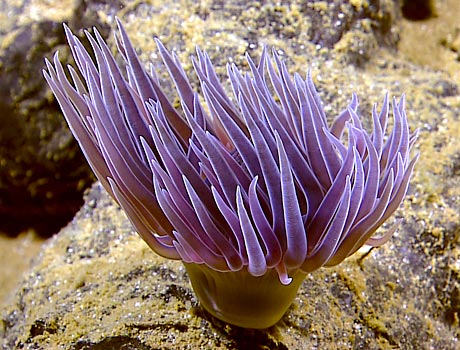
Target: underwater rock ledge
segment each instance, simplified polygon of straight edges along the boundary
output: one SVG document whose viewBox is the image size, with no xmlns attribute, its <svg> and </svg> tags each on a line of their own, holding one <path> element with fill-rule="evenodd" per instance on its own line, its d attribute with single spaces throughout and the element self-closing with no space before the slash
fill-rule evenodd
<svg viewBox="0 0 460 350">
<path fill-rule="evenodd" d="M 388 269 L 392 258 L 386 252 L 372 254 L 361 261 L 362 255 L 350 259 L 335 268 L 323 269 L 308 276 L 302 285 L 293 305 L 278 324 L 267 330 L 249 330 L 227 325 L 203 311 L 193 294 L 186 272 L 181 263 L 160 258 L 133 232 L 124 214 L 98 183 L 87 194 L 85 204 L 72 222 L 47 244 L 19 289 L 12 303 L 2 314 L 1 332 L 4 349 L 47 349 L 61 347 L 68 349 L 90 349 L 94 346 L 110 345 L 114 349 L 128 348 L 149 349 L 183 349 L 204 347 L 216 349 L 249 348 L 290 349 L 320 345 L 324 348 L 344 348 L 361 345 L 369 349 L 398 347 L 403 349 L 412 347 L 423 348 L 429 344 L 437 344 L 437 348 L 454 349 L 455 345 L 452 334 L 444 325 L 426 315 L 415 300 L 407 299 L 408 293 L 398 280 L 397 272 Z"/>
<path fill-rule="evenodd" d="M 307 43 L 302 25 L 308 25 L 301 12 L 294 23 L 287 23 L 294 11 L 256 11 L 241 11 L 249 22 L 263 23 L 264 16 L 278 15 L 276 23 L 283 21 L 281 28 L 260 27 L 258 32 L 248 32 L 238 20 L 227 20 L 225 28 L 234 34 L 213 37 L 206 47 L 202 45 L 205 35 L 214 33 L 216 23 L 205 22 L 206 10 L 201 8 L 200 18 L 180 29 L 165 27 L 162 18 L 184 23 L 179 14 L 187 15 L 193 7 L 181 11 L 165 8 L 163 14 L 153 13 L 146 19 L 144 5 L 124 12 L 132 21 L 126 24 L 131 35 L 143 26 L 147 32 L 137 38 L 142 44 L 155 28 L 167 28 L 171 47 L 179 46 L 191 32 L 202 47 L 214 53 L 213 61 L 223 68 L 227 56 L 234 57 L 237 45 L 261 41 L 280 47 L 293 62 L 291 69 L 304 72 L 307 61 L 317 67 L 326 64 L 332 69 L 322 70 L 315 78 L 326 104 L 338 109 L 343 107 L 352 90 L 367 98 L 362 101 L 363 111 L 370 110 L 370 101 L 377 101 L 388 88 L 393 96 L 405 92 L 408 97 L 408 116 L 413 126 L 421 129 L 419 149 L 422 154 L 407 203 L 400 212 L 406 222 L 387 245 L 366 255 L 358 254 L 338 267 L 314 272 L 302 285 L 293 306 L 277 325 L 265 331 L 249 331 L 226 325 L 204 313 L 191 293 L 191 287 L 181 263 L 160 259 L 133 233 L 125 216 L 97 184 L 87 196 L 85 205 L 74 220 L 44 248 L 7 308 L 1 311 L 0 336 L 2 349 L 85 349 L 98 348 L 177 349 L 198 348 L 229 349 L 262 349 L 328 348 L 405 349 L 421 348 L 457 349 L 459 336 L 460 246 L 459 239 L 460 176 L 459 167 L 460 101 L 458 84 L 447 74 L 416 66 L 397 55 L 373 45 L 372 35 L 357 28 L 343 37 L 331 50 L 317 50 Z M 226 40 L 229 46 L 218 52 L 213 49 Z M 145 62 L 151 48 L 141 46 Z M 342 63 L 361 62 L 361 69 Z M 361 55 L 362 47 L 364 37 L 365 58 Z M 367 5 L 368 1 L 352 2 Z"/>
</svg>

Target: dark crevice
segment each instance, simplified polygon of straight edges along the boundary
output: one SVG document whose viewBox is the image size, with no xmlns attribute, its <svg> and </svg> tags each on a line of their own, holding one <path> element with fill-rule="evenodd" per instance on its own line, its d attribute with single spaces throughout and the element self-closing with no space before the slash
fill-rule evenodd
<svg viewBox="0 0 460 350">
<path fill-rule="evenodd" d="M 409 20 L 416 21 L 426 20 L 430 18 L 435 16 L 434 3 L 432 0 L 403 0 L 402 5 L 402 13 L 404 17 Z"/>
</svg>

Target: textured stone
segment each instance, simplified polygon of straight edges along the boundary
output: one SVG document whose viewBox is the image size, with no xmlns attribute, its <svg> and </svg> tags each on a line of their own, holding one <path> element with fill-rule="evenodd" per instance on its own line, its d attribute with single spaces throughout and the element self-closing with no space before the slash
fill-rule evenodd
<svg viewBox="0 0 460 350">
<path fill-rule="evenodd" d="M 54 233 L 67 223 L 82 204 L 82 192 L 94 180 L 78 146 L 69 131 L 58 106 L 52 97 L 40 72 L 44 66 L 43 57 L 50 57 L 55 50 L 60 49 L 62 58 L 67 60 L 68 54 L 61 23 L 63 21 L 69 22 L 76 30 L 92 25 L 98 25 L 106 36 L 105 26 L 91 12 L 96 9 L 96 5 L 77 1 L 61 1 L 60 12 L 44 10 L 44 2 L 12 1 L 2 4 L 3 14 L 9 14 L 0 23 L 0 222 L 0 231 L 13 234 L 30 227 L 44 234 Z M 42 14 L 37 19 L 37 12 L 41 7 Z"/>
<path fill-rule="evenodd" d="M 264 26 L 253 27 L 240 19 L 239 12 L 216 2 L 183 2 L 175 4 L 152 0 L 148 3 L 130 2 L 118 12 L 145 62 L 152 60 L 159 68 L 152 37 L 158 35 L 168 48 L 176 50 L 188 73 L 191 69 L 188 57 L 196 44 L 207 50 L 222 74 L 229 59 L 241 64 L 246 49 L 255 57 L 260 53 L 260 43 L 274 44 L 287 60 L 290 70 L 304 74 L 309 66 L 327 112 L 332 117 L 345 107 L 353 91 L 360 97 L 360 110 L 365 120 L 369 118 L 373 102 L 381 101 L 386 90 L 397 96 L 405 92 L 407 96 L 407 112 L 411 127 L 421 129 L 417 149 L 421 154 L 408 196 L 397 216 L 404 222 L 389 243 L 378 249 L 362 250 L 337 267 L 320 270 L 309 275 L 301 287 L 295 302 L 284 317 L 276 326 L 264 331 L 246 330 L 224 324 L 203 312 L 195 298 L 181 262 L 167 261 L 157 256 L 133 233 L 125 216 L 97 184 L 87 195 L 84 207 L 70 224 L 48 243 L 23 282 L 10 305 L 3 310 L 0 334 L 5 349 L 292 349 L 455 349 L 459 348 L 460 280 L 460 163 L 459 158 L 460 110 L 459 81 L 445 73 L 414 65 L 398 54 L 392 46 L 381 47 L 371 25 L 364 31 L 355 28 L 340 35 L 335 43 L 322 46 L 312 40 L 305 27 L 312 24 L 311 18 L 295 7 L 296 3 L 281 4 L 274 21 L 272 4 L 244 7 L 243 18 L 263 18 L 268 12 Z M 356 37 L 372 45 L 364 45 L 366 54 L 356 61 Z M 289 23 L 276 29 L 272 26 L 294 18 L 297 12 L 300 29 Z M 352 7 L 359 10 L 373 3 L 366 1 L 351 1 Z M 113 16 L 97 13 L 113 26 Z M 329 2 L 323 1 L 310 6 L 328 8 Z M 279 34 L 292 32 L 296 33 L 288 38 Z M 391 6 L 390 0 L 381 5 Z"/>
<path fill-rule="evenodd" d="M 53 51 L 60 48 L 62 60 L 68 61 L 68 54 L 61 24 L 64 20 L 80 35 L 82 28 L 96 26 L 107 36 L 107 22 L 113 21 L 113 15 L 128 15 L 136 17 L 134 25 L 143 27 L 138 37 L 151 39 L 150 33 L 161 36 L 168 43 L 182 49 L 185 44 L 187 54 L 194 49 L 194 45 L 210 42 L 217 46 L 223 69 L 226 59 L 256 48 L 263 42 L 277 44 L 285 40 L 298 55 L 304 55 L 305 43 L 314 43 L 317 49 L 337 46 L 348 54 L 340 56 L 354 63 L 364 64 L 379 45 L 395 46 L 398 36 L 397 26 L 391 26 L 397 18 L 397 7 L 393 1 L 351 1 L 335 0 L 306 2 L 302 1 L 284 1 L 274 4 L 255 1 L 239 1 L 183 2 L 171 4 L 160 1 L 141 2 L 129 1 L 66 0 L 62 1 L 37 0 L 33 1 L 11 0 L 2 3 L 0 61 L 0 231 L 15 232 L 31 226 L 41 232 L 54 232 L 69 220 L 81 204 L 81 193 L 92 180 L 89 170 L 41 76 L 44 56 L 50 57 Z M 140 46 L 144 51 L 148 46 Z"/>
</svg>

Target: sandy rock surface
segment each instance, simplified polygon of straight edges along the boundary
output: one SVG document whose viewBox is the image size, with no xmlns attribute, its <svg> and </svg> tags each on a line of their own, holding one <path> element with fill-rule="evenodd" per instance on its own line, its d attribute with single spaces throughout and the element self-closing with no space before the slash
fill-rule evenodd
<svg viewBox="0 0 460 350">
<path fill-rule="evenodd" d="M 459 183 L 460 79 L 455 63 L 458 54 L 455 21 L 444 35 L 446 45 L 435 46 L 446 63 L 444 71 L 434 64 L 420 62 L 407 44 L 405 33 L 416 32 L 414 23 L 403 20 L 394 1 L 381 1 L 378 9 L 369 1 L 319 1 L 306 5 L 301 2 L 288 2 L 277 5 L 237 2 L 232 6 L 207 0 L 199 3 L 184 0 L 174 5 L 153 0 L 147 2 L 119 1 L 115 7 L 102 7 L 95 15 L 102 24 L 114 29 L 114 14 L 122 19 L 143 61 L 159 65 L 152 36 L 159 36 L 168 48 L 175 49 L 187 72 L 191 72 L 190 57 L 196 44 L 208 51 L 220 74 L 225 72 L 225 63 L 231 60 L 242 66 L 245 50 L 257 57 L 263 43 L 276 47 L 286 59 L 291 72 L 305 73 L 309 67 L 330 119 L 345 108 L 352 92 L 358 93 L 363 120 L 369 117 L 373 103 L 380 103 L 386 90 L 396 97 L 406 93 L 408 118 L 412 129 L 421 129 L 416 151 L 421 153 L 408 196 L 396 216 L 405 220 L 389 243 L 378 249 L 360 252 L 335 268 L 323 269 L 307 276 L 291 309 L 277 325 L 265 331 L 252 331 L 229 326 L 207 315 L 198 305 L 181 262 L 167 261 L 155 255 L 132 230 L 124 214 L 96 183 L 87 195 L 85 204 L 70 224 L 45 245 L 8 305 L 1 312 L 0 334 L 4 349 L 347 349 L 455 349 L 459 348 L 460 288 L 460 231 L 459 227 L 460 189 Z M 455 10 L 455 1 L 438 1 L 438 15 Z M 346 24 L 345 30 L 337 23 L 339 19 Z"/>
</svg>

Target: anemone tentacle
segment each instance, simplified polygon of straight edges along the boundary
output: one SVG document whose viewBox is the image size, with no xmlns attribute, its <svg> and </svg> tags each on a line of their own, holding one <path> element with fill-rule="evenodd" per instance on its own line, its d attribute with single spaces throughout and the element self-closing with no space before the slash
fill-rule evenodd
<svg viewBox="0 0 460 350">
<path fill-rule="evenodd" d="M 298 74 L 291 75 L 285 63 L 273 49 L 271 57 L 265 46 L 258 64 L 246 55 L 249 72 L 243 73 L 233 63 L 226 66 L 233 97 L 227 94 L 206 52 L 198 49 L 192 63 L 200 84 L 204 103 L 200 100 L 175 54 L 168 51 L 159 39 L 155 39 L 162 60 L 180 98 L 181 110 L 176 110 L 168 99 L 154 70 L 147 72 L 137 55 L 121 22 L 117 20 L 119 33 L 116 37 L 116 45 L 125 65 L 119 65 L 98 31 L 86 34 L 94 54 L 94 60 L 76 36 L 64 25 L 77 70 L 70 67 L 67 75 L 56 54 L 52 62 L 47 61 L 44 75 L 88 161 L 100 182 L 126 212 L 134 227 L 153 250 L 164 257 L 183 260 L 194 276 L 202 276 L 193 264 L 207 268 L 209 281 L 218 277 L 213 271 L 247 273 L 249 279 L 276 274 L 282 285 L 293 283 L 298 288 L 300 276 L 322 267 L 338 264 L 365 244 L 377 246 L 386 242 L 397 228 L 397 223 L 385 234 L 375 237 L 375 232 L 396 210 L 404 199 L 417 158 L 409 156 L 418 132 L 410 132 L 405 109 L 405 96 L 392 100 L 392 111 L 388 92 L 384 97 L 380 113 L 375 104 L 371 112 L 372 131 L 365 131 L 358 110 L 358 98 L 354 93 L 349 104 L 330 125 L 309 70 L 304 79 Z M 390 110 L 393 116 L 391 131 L 388 125 Z M 273 281 L 272 276 L 258 281 Z"/>
</svg>

